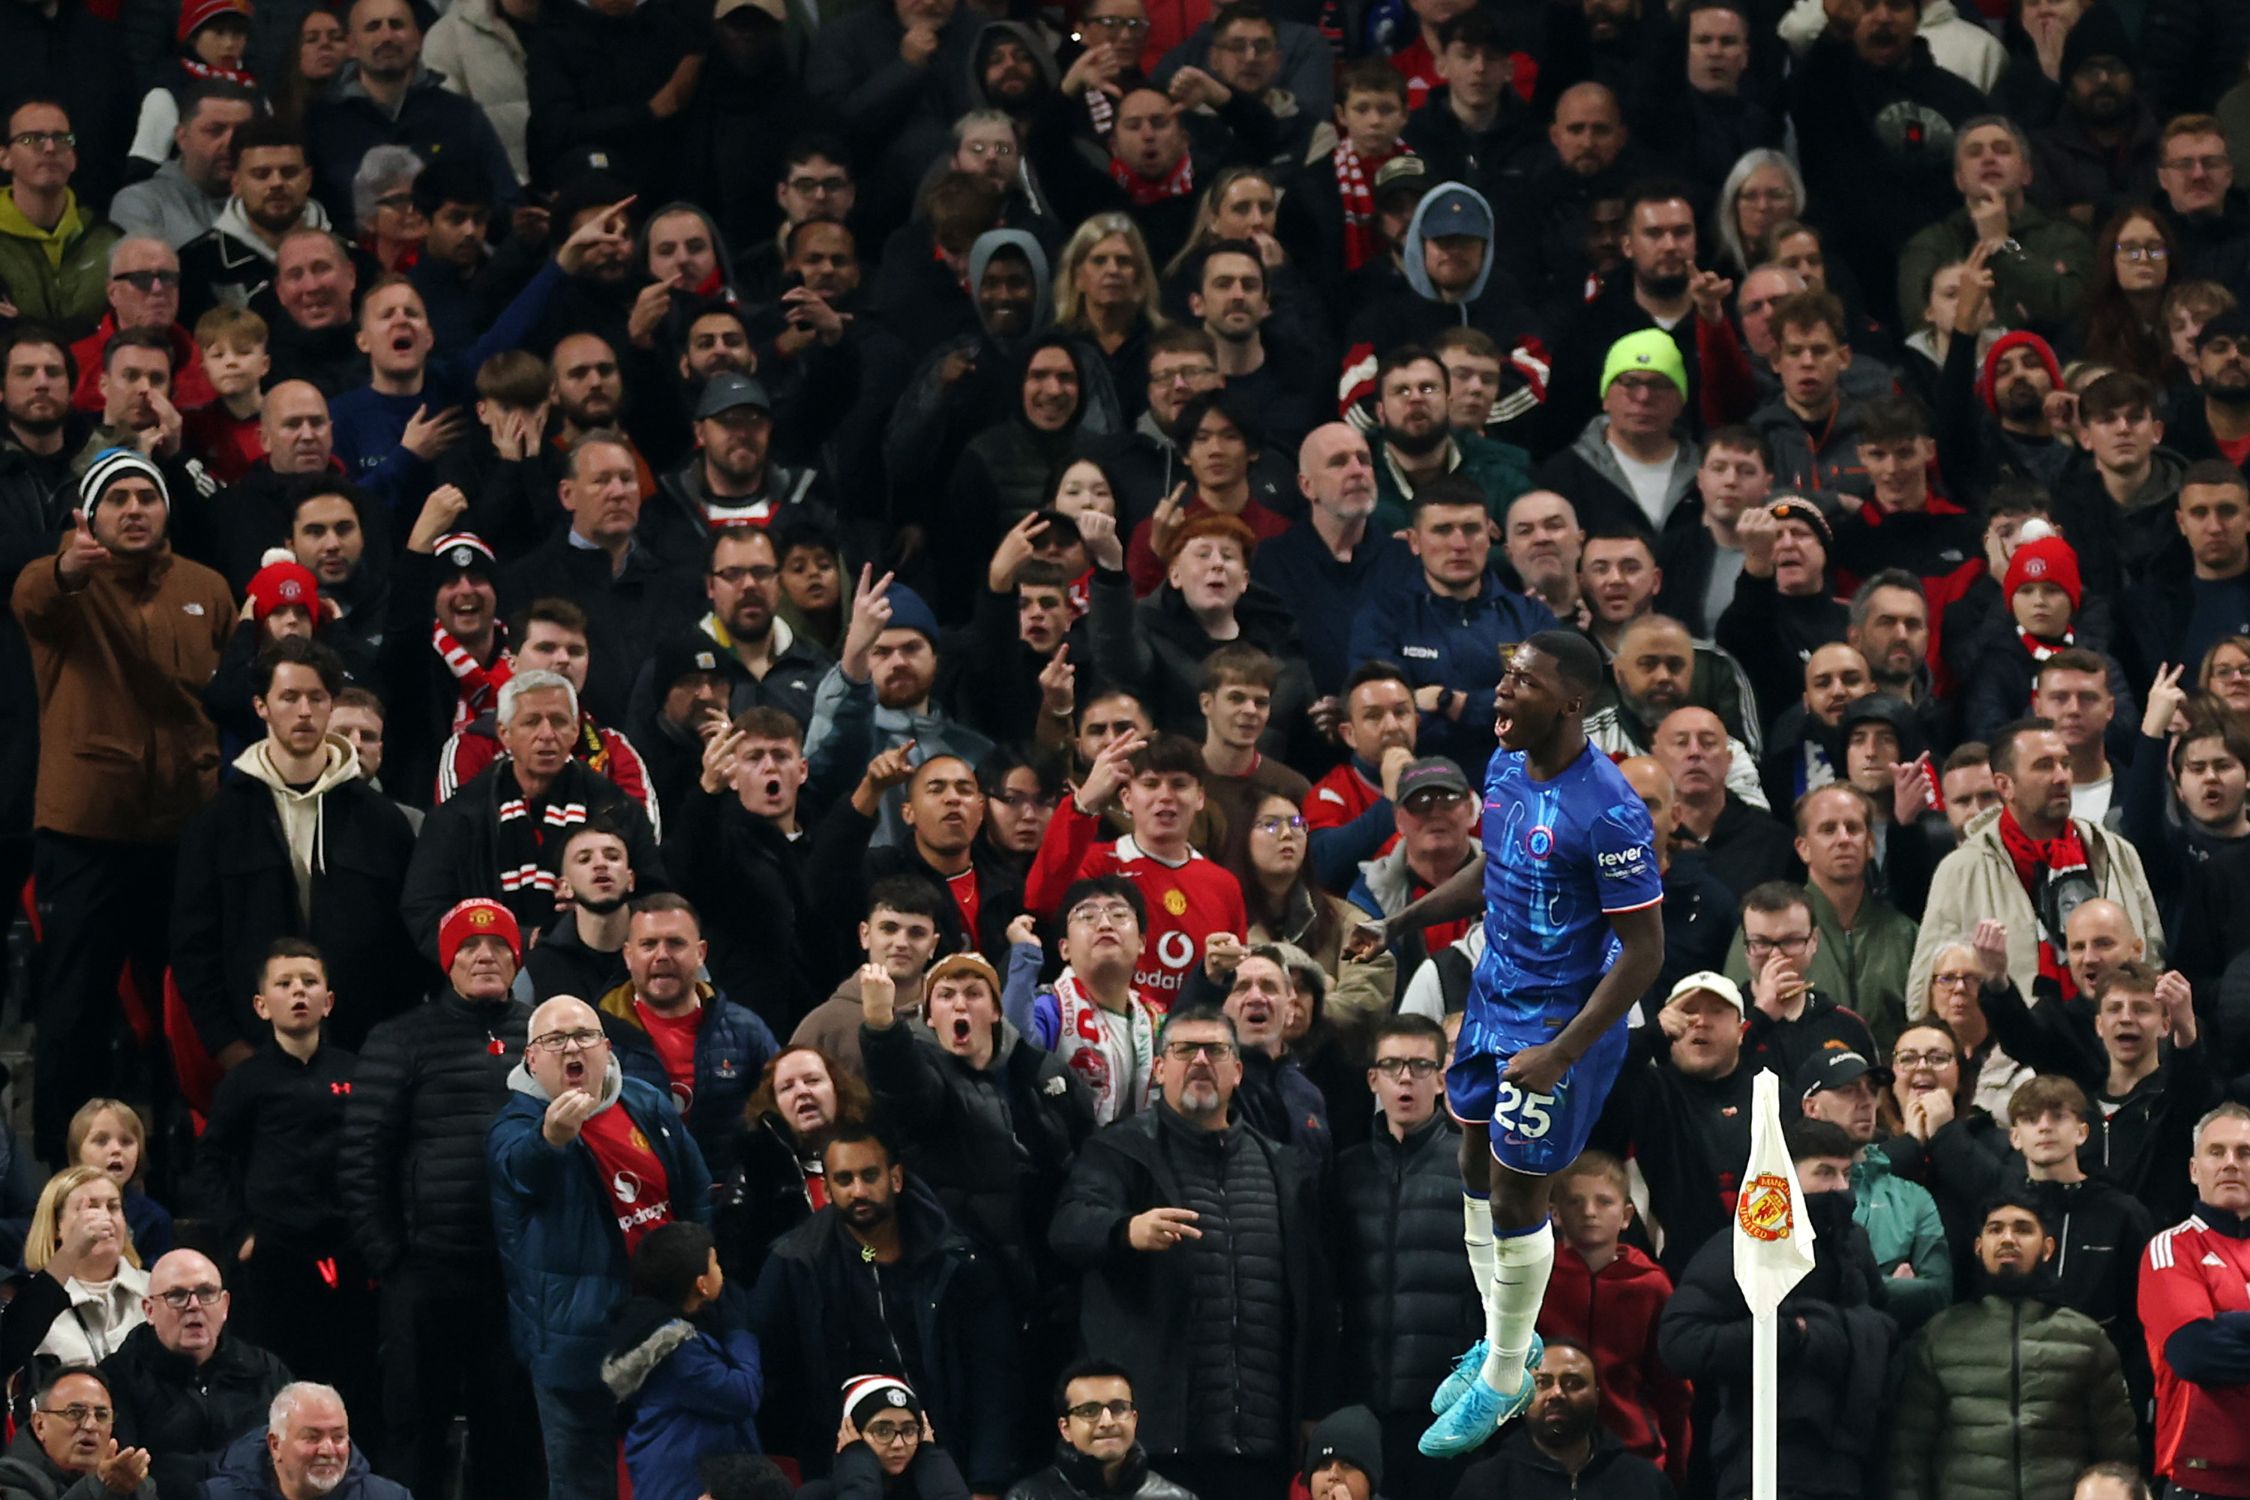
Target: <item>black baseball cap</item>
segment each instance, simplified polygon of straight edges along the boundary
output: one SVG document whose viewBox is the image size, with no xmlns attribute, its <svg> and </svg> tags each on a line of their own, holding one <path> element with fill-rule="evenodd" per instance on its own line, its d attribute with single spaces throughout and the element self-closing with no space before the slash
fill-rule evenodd
<svg viewBox="0 0 2250 1500">
<path fill-rule="evenodd" d="M 1863 1077 L 1871 1077 L 1878 1087 L 1889 1087 L 1893 1078 L 1891 1070 L 1873 1063 L 1857 1051 L 1824 1051 L 1807 1060 L 1798 1072 L 1797 1081 L 1800 1098 L 1828 1089 L 1841 1088 Z"/>
</svg>

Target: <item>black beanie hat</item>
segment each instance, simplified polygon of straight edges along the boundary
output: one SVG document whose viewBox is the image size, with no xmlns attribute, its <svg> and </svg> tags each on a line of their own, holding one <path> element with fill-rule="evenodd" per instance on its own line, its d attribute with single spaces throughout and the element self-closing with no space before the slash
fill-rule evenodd
<svg viewBox="0 0 2250 1500">
<path fill-rule="evenodd" d="M 1366 1474 L 1371 1492 L 1380 1492 L 1384 1477 L 1381 1427 L 1374 1413 L 1365 1405 L 1353 1405 L 1332 1413 L 1316 1426 L 1307 1445 L 1304 1472 L 1306 1480 L 1331 1461 L 1344 1461 Z"/>
</svg>

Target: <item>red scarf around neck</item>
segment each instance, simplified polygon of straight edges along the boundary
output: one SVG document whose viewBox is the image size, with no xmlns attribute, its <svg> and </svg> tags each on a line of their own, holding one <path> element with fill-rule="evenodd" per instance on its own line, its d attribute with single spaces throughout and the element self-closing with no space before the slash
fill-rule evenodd
<svg viewBox="0 0 2250 1500">
<path fill-rule="evenodd" d="M 1346 135 L 1332 152 L 1338 192 L 1342 210 L 1346 269 L 1357 271 L 1379 253 L 1372 185 L 1377 172 L 1393 157 L 1405 153 L 1403 147 L 1380 159 L 1361 158 Z"/>
<path fill-rule="evenodd" d="M 205 81 L 219 80 L 236 84 L 246 88 L 256 88 L 254 76 L 245 70 L 224 68 L 207 63 L 191 55 L 185 55 L 179 58 L 180 64 L 190 77 Z"/>
<path fill-rule="evenodd" d="M 1184 152 L 1176 167 L 1164 178 L 1152 181 L 1141 176 L 1121 160 L 1113 156 L 1109 164 L 1109 172 L 1114 182 L 1125 191 L 1134 207 L 1145 207 L 1190 194 L 1194 189 L 1192 155 Z"/>
<path fill-rule="evenodd" d="M 2067 629 L 2058 640 L 2036 636 L 2018 627 L 2017 634 L 2020 642 L 2036 663 L 2041 663 L 2075 645 L 2075 632 Z"/>
<path fill-rule="evenodd" d="M 1999 835 L 2020 881 L 2031 898 L 2035 912 L 2042 909 L 2041 892 L 2044 883 L 2056 876 L 2088 871 L 2088 857 L 2075 822 L 2066 818 L 2061 835 L 2051 840 L 2033 839 L 2021 826 L 2010 809 L 2003 807 L 1998 822 Z M 2046 933 L 2043 922 L 2039 937 L 2039 976 L 2054 981 L 2065 1000 L 2075 997 L 2075 987 L 2058 934 Z"/>
</svg>

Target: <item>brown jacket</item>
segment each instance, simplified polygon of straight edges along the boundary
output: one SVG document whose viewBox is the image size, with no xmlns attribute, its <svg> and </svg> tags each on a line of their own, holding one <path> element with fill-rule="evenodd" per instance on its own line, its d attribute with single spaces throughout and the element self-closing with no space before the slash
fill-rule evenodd
<svg viewBox="0 0 2250 1500">
<path fill-rule="evenodd" d="M 111 560 L 76 589 L 63 588 L 53 556 L 29 563 L 16 580 L 11 604 L 27 638 L 39 704 L 40 753 L 34 820 L 36 828 L 77 837 L 156 844 L 174 840 L 186 819 L 214 795 L 219 763 L 218 737 L 200 702 L 238 620 L 236 606 L 218 572 L 166 552 L 145 559 Z"/>
</svg>

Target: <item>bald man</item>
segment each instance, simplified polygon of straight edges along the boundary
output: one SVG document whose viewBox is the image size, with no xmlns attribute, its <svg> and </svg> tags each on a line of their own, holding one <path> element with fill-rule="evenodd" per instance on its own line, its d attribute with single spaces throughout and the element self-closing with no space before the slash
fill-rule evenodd
<svg viewBox="0 0 2250 1500">
<path fill-rule="evenodd" d="M 1656 841 L 1664 888 L 1665 958 L 1649 1002 L 1651 1013 L 1679 980 L 1691 973 L 1719 970 L 1739 914 L 1733 894 L 1718 880 L 1699 851 L 1673 849 L 1672 840 L 1678 825 L 1677 794 L 1669 771 L 1653 756 L 1637 755 L 1620 760 L 1618 767 L 1648 809 Z"/>
<path fill-rule="evenodd" d="M 1673 711 L 1693 704 L 1717 711 L 1728 734 L 1730 761 L 1725 779 L 1728 788 L 1750 806 L 1764 810 L 1769 804 L 1756 776 L 1756 751 L 1734 732 L 1737 726 L 1754 730 L 1754 721 L 1744 725 L 1741 710 L 1750 695 L 1731 659 L 1707 643 L 1697 643 L 1678 620 L 1648 613 L 1629 625 L 1618 639 L 1611 667 L 1613 685 L 1605 689 L 1585 723 L 1590 741 L 1610 755 L 1649 753 L 1654 727 Z"/>
<path fill-rule="evenodd" d="M 217 1266 L 200 1252 L 183 1249 L 167 1253 L 150 1268 L 148 1293 L 141 1301 L 146 1322 L 132 1331 L 101 1364 L 116 1407 L 113 1435 L 121 1446 L 147 1448 L 159 1500 L 195 1500 L 201 1482 L 211 1476 L 223 1448 L 265 1424 L 268 1403 L 290 1380 L 289 1370 L 269 1351 L 225 1334 L 230 1302 Z"/>
<path fill-rule="evenodd" d="M 226 489 L 213 498 L 207 511 L 218 566 L 239 596 L 258 569 L 265 549 L 289 544 L 295 486 L 306 476 L 330 472 L 333 453 L 333 427 L 326 398 L 310 381 L 284 379 L 267 390 L 260 414 L 259 432 L 264 454 Z"/>
<path fill-rule="evenodd" d="M 516 1351 L 532 1377 L 548 1461 L 551 1500 L 607 1500 L 614 1495 L 614 1400 L 600 1380 L 609 1307 L 625 1293 L 630 1252 L 649 1232 L 676 1219 L 707 1221 L 711 1184 L 703 1157 L 663 1089 L 623 1074 L 596 1010 L 582 998 L 560 994 L 533 1011 L 524 1060 L 509 1075 L 510 1095 L 488 1133 L 487 1154 L 494 1224 L 508 1289 L 510 1327 Z"/>
<path fill-rule="evenodd" d="M 1252 579 L 1287 600 L 1326 600 L 1322 608 L 1298 610 L 1298 626 L 1317 691 L 1323 698 L 1339 694 L 1352 665 L 1348 653 L 1350 628 L 1372 576 L 1404 549 L 1395 538 L 1369 529 L 1377 497 L 1375 462 L 1366 438 L 1348 424 L 1333 422 L 1315 428 L 1304 440 L 1298 452 L 1297 487 L 1307 503 L 1304 514 L 1281 535 L 1259 545 L 1252 567 Z"/>
<path fill-rule="evenodd" d="M 1706 708 L 1690 706 L 1675 710 L 1658 723 L 1649 749 L 1673 779 L 1677 795 L 1677 824 L 1673 847 L 1700 847 L 1717 879 L 1737 898 L 1763 880 L 1787 878 L 1794 868 L 1789 835 L 1779 822 L 1741 794 L 1736 779 L 1746 754 L 1727 734 L 1719 717 Z"/>
<path fill-rule="evenodd" d="M 1837 641 L 1817 648 L 1804 663 L 1802 697 L 1776 720 L 1760 763 L 1760 776 L 1770 807 L 1792 807 L 1803 794 L 1842 778 L 1845 756 L 1839 732 L 1846 706 L 1874 691 L 1871 668 L 1857 648 Z"/>
</svg>

